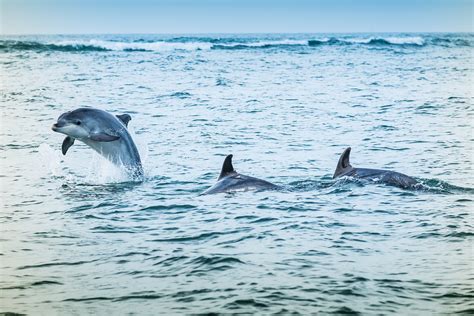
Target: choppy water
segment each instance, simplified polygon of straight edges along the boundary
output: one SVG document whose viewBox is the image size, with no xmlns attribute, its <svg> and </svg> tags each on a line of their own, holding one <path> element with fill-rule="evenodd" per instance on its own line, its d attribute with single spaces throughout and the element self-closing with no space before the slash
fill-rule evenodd
<svg viewBox="0 0 474 316">
<path fill-rule="evenodd" d="M 473 226 L 473 54 L 474 34 L 301 34 L 297 35 L 154 36 L 144 35 L 1 37 L 0 46 L 2 115 L 1 124 L 1 246 L 0 311 L 33 314 L 83 314 L 282 313 L 442 314 L 474 311 Z M 49 129 L 62 112 L 82 106 L 92 106 L 133 117 L 130 125 L 143 159 L 147 179 L 142 183 L 130 182 L 117 170 L 85 146 L 76 143 L 64 158 L 59 151 L 63 137 Z M 331 179 L 341 151 L 351 145 L 353 166 L 393 169 L 415 177 L 424 183 L 425 190 L 406 190 L 383 185 Z M 241 173 L 262 178 L 283 186 L 286 190 L 198 196 L 216 181 L 225 155 L 234 153 L 234 165 Z"/>
</svg>

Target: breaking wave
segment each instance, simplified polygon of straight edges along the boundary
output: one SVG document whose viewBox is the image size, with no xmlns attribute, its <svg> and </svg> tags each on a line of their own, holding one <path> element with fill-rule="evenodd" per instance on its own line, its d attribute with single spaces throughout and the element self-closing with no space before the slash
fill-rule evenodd
<svg viewBox="0 0 474 316">
<path fill-rule="evenodd" d="M 152 40 L 136 39 L 128 41 L 116 41 L 99 39 L 56 41 L 11 40 L 13 39 L 0 40 L 0 52 L 19 51 L 47 51 L 80 52 L 126 51 L 151 52 L 182 50 L 188 51 L 218 49 L 229 50 L 249 49 L 290 48 L 313 47 L 337 45 L 372 46 L 419 47 L 430 45 L 441 46 L 464 46 L 471 47 L 473 43 L 473 37 L 455 37 L 451 36 L 439 37 L 404 36 L 378 37 L 364 37 L 346 36 L 344 37 L 332 37 L 301 39 L 280 39 L 258 40 L 246 38 L 220 38 L 198 37 L 181 37 L 164 40 Z"/>
<path fill-rule="evenodd" d="M 167 42 L 163 41 L 153 42 L 120 42 L 99 40 L 79 41 L 63 41 L 48 43 L 29 41 L 14 41 L 9 40 L 5 41 L 0 41 L 0 51 L 17 50 L 50 51 L 78 52 L 99 51 L 152 51 L 175 50 L 187 50 L 210 49 L 212 45 L 211 43 L 202 43 L 198 42 L 194 43 L 190 42 L 186 43 Z"/>
<path fill-rule="evenodd" d="M 265 48 L 280 47 L 303 46 L 308 46 L 308 40 L 291 40 L 286 40 L 262 41 L 254 42 L 238 43 L 228 43 L 216 44 L 212 45 L 211 49 L 240 49 Z"/>
<path fill-rule="evenodd" d="M 332 38 L 318 39 L 308 41 L 308 46 L 329 45 L 341 45 L 345 44 L 350 45 L 350 44 L 369 45 L 392 45 L 405 46 L 409 45 L 416 46 L 425 46 L 425 40 L 420 37 L 394 37 L 380 38 L 376 37 L 370 38 Z"/>
</svg>

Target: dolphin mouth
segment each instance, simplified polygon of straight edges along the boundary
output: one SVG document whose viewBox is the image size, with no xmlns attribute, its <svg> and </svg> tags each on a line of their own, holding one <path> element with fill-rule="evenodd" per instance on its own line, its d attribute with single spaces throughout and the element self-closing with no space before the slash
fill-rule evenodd
<svg viewBox="0 0 474 316">
<path fill-rule="evenodd" d="M 51 128 L 52 130 L 57 132 L 58 131 L 64 126 L 65 125 L 63 125 L 56 123 L 54 124 L 53 124 Z"/>
</svg>

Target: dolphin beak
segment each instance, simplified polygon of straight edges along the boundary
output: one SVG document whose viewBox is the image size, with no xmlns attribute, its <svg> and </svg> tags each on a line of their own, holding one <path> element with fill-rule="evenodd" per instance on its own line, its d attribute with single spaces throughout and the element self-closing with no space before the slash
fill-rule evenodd
<svg viewBox="0 0 474 316">
<path fill-rule="evenodd" d="M 57 132 L 60 128 L 61 127 L 63 126 L 61 126 L 56 123 L 54 124 L 53 124 L 51 128 L 52 130 Z"/>
</svg>

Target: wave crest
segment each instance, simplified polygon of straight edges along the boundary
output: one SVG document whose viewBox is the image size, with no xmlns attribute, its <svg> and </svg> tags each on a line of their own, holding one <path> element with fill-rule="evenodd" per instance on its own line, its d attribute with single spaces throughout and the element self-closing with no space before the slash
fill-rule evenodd
<svg viewBox="0 0 474 316">
<path fill-rule="evenodd" d="M 420 37 L 390 37 L 384 38 L 380 37 L 362 38 L 333 38 L 316 39 L 307 41 L 309 46 L 330 45 L 348 45 L 352 44 L 367 45 L 404 45 L 425 46 L 425 40 Z"/>
<path fill-rule="evenodd" d="M 126 41 L 107 40 L 99 39 L 80 40 L 44 41 L 0 40 L 0 52 L 21 51 L 40 51 L 85 52 L 121 51 L 130 52 L 152 52 L 182 50 L 189 51 L 217 49 L 228 50 L 257 49 L 264 49 L 277 48 L 286 49 L 310 47 L 340 45 L 373 46 L 419 47 L 430 45 L 445 47 L 472 47 L 472 37 L 446 36 L 438 37 L 405 36 L 367 37 L 344 36 L 338 37 L 325 37 L 309 39 L 269 39 L 245 38 L 239 37 L 231 38 L 187 37 L 155 40 L 133 39 Z"/>
</svg>

